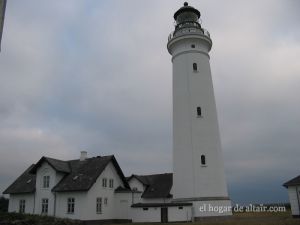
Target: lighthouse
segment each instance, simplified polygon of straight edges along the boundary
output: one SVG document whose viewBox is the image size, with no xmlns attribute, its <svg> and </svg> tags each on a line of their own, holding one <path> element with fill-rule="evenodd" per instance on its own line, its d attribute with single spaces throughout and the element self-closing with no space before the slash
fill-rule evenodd
<svg viewBox="0 0 300 225">
<path fill-rule="evenodd" d="M 226 216 L 232 214 L 230 209 L 231 203 L 228 194 L 225 177 L 217 115 L 211 72 L 210 65 L 210 58 L 209 53 L 212 46 L 212 42 L 209 32 L 203 28 L 199 22 L 200 12 L 195 8 L 190 6 L 185 2 L 183 7 L 174 13 L 175 25 L 175 30 L 169 35 L 167 48 L 172 57 L 173 73 L 173 188 L 172 190 L 174 202 L 191 202 L 193 205 L 193 218 L 212 216 Z M 217 210 L 218 207 L 224 210 Z"/>
</svg>

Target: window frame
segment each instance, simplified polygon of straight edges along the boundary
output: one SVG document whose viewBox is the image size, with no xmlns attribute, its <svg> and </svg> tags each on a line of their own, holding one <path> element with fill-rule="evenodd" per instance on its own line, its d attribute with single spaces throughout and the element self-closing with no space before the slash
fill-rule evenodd
<svg viewBox="0 0 300 225">
<path fill-rule="evenodd" d="M 202 116 L 203 118 L 202 113 L 202 108 L 199 106 L 198 105 L 196 109 L 197 113 L 197 117 L 201 118 Z"/>
<path fill-rule="evenodd" d="M 19 213 L 25 213 L 26 204 L 26 200 L 24 199 L 20 199 L 19 202 Z"/>
<path fill-rule="evenodd" d="M 107 178 L 102 178 L 102 187 L 105 188 L 107 187 Z"/>
<path fill-rule="evenodd" d="M 98 214 L 102 214 L 102 197 L 97 197 L 96 200 L 96 213 Z"/>
<path fill-rule="evenodd" d="M 201 166 L 205 167 L 206 165 L 207 167 L 207 162 L 206 157 L 203 153 L 200 158 L 201 158 Z"/>
<path fill-rule="evenodd" d="M 113 179 L 109 179 L 109 188 L 113 188 L 114 186 L 114 180 Z"/>
<path fill-rule="evenodd" d="M 105 197 L 103 202 L 106 207 L 108 204 L 108 199 L 109 198 Z"/>
<path fill-rule="evenodd" d="M 198 72 L 198 65 L 195 61 L 193 64 L 193 70 L 194 72 Z"/>
<path fill-rule="evenodd" d="M 75 198 L 73 197 L 69 197 L 67 200 L 67 214 L 74 214 L 75 212 Z"/>
<path fill-rule="evenodd" d="M 48 214 L 49 206 L 49 199 L 47 198 L 42 198 L 42 200 L 41 205 L 42 203 L 41 207 L 42 205 L 41 210 L 41 214 L 47 215 Z"/>
<path fill-rule="evenodd" d="M 50 186 L 50 175 L 44 175 L 43 178 L 43 183 L 42 187 L 45 189 L 48 189 Z"/>
</svg>

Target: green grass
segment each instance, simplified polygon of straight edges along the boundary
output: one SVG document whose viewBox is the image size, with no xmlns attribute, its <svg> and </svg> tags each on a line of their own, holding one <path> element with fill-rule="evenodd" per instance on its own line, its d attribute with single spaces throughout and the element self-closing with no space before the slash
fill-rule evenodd
<svg viewBox="0 0 300 225">
<path fill-rule="evenodd" d="M 213 218 L 205 219 L 201 221 L 190 223 L 169 223 L 169 225 L 204 225 L 300 225 L 300 219 L 292 218 L 290 211 L 286 211 L 288 212 L 276 213 L 269 213 L 265 212 L 257 213 L 236 213 L 232 216 L 224 218 Z M 137 223 L 139 224 L 134 224 L 137 225 L 157 225 L 157 223 Z"/>
<path fill-rule="evenodd" d="M 224 218 L 214 218 L 206 219 L 202 221 L 191 223 L 170 223 L 167 225 L 231 225 L 300 225 L 300 219 L 292 218 L 290 211 L 279 213 L 269 213 L 265 212 L 257 213 L 236 213 L 232 216 Z M 59 219 L 52 217 L 33 215 L 27 215 L 15 213 L 0 213 L 0 224 L 10 225 L 14 224 L 15 225 L 81 225 L 81 222 L 65 219 Z M 135 225 L 156 225 L 159 223 L 137 223 Z"/>
<path fill-rule="evenodd" d="M 2 213 L 4 212 L 0 213 L 0 224 L 11 225 L 81 225 L 81 223 L 77 221 L 65 219 L 60 219 L 52 217 L 46 216 L 32 215 L 16 213 Z"/>
</svg>

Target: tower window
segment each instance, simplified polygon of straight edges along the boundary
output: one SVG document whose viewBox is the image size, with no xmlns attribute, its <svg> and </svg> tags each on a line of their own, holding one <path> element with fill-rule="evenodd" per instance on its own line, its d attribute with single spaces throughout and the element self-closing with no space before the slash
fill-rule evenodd
<svg viewBox="0 0 300 225">
<path fill-rule="evenodd" d="M 192 43 L 191 48 L 195 48 L 195 45 L 193 44 Z"/>
<path fill-rule="evenodd" d="M 206 165 L 206 159 L 205 155 L 201 155 L 201 165 Z"/>
<path fill-rule="evenodd" d="M 197 116 L 200 117 L 202 116 L 202 112 L 201 107 L 197 107 Z"/>
<path fill-rule="evenodd" d="M 193 70 L 195 71 L 199 70 L 197 68 L 197 63 L 193 63 Z"/>
</svg>

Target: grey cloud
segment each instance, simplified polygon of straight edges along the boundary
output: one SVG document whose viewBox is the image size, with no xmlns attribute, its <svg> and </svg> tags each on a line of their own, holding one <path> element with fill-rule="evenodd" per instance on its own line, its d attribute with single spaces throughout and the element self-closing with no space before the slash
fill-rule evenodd
<svg viewBox="0 0 300 225">
<path fill-rule="evenodd" d="M 92 155 L 115 154 L 126 174 L 163 172 L 172 171 L 171 106 L 172 81 L 171 59 L 166 49 L 167 36 L 173 28 L 172 15 L 182 5 L 182 1 L 112 1 L 108 2 L 82 1 L 45 2 L 32 0 L 25 3 L 8 2 L 0 63 L 0 140 L 1 144 L 0 171 L 0 190 L 4 189 L 24 169 L 43 155 L 66 159 L 78 157 L 79 151 L 84 148 Z M 240 1 L 201 1 L 190 1 L 190 5 L 199 8 L 202 14 L 202 25 L 212 33 L 213 47 L 211 54 L 211 64 L 218 111 L 226 170 L 231 197 L 235 202 L 288 201 L 281 183 L 299 173 L 298 162 L 299 107 L 297 103 L 299 92 L 299 33 L 296 20 L 299 16 L 296 9 L 297 3 L 290 1 Z M 271 187 L 268 194 L 265 187 Z"/>
</svg>

